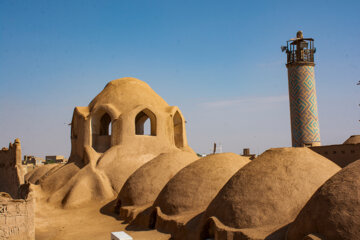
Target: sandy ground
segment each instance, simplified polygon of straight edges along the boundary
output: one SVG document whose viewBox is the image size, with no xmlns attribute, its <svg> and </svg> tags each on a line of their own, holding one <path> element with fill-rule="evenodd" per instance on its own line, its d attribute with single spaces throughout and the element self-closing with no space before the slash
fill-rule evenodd
<svg viewBox="0 0 360 240">
<path fill-rule="evenodd" d="M 98 204 L 94 204 L 78 209 L 63 209 L 55 208 L 43 202 L 37 202 L 35 214 L 36 240 L 85 240 L 110 240 L 110 236 L 111 232 L 120 231 L 124 231 L 136 240 L 168 240 L 170 235 L 161 233 L 154 230 L 141 229 L 137 230 L 126 230 L 131 227 L 121 221 L 112 213 L 110 205 Z"/>
</svg>

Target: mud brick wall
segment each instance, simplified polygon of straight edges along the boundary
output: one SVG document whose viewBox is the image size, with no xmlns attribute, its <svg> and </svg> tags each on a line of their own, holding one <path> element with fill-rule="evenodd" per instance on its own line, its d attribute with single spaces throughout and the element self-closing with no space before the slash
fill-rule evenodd
<svg viewBox="0 0 360 240">
<path fill-rule="evenodd" d="M 15 139 L 14 143 L 10 143 L 8 148 L 3 147 L 0 151 L 0 192 L 7 192 L 11 197 L 15 198 L 19 198 L 18 193 L 18 189 L 20 185 L 24 183 L 23 169 L 21 163 L 21 150 L 20 139 Z"/>
<path fill-rule="evenodd" d="M 340 145 L 329 145 L 325 146 L 311 147 L 310 149 L 325 157 L 329 159 L 341 167 L 345 167 L 349 164 L 357 160 L 360 160 L 360 144 L 342 144 Z"/>
<path fill-rule="evenodd" d="M 12 199 L 9 194 L 4 193 L 0 193 L 0 240 L 35 240 L 34 211 L 34 199 L 32 193 L 25 199 Z"/>
</svg>

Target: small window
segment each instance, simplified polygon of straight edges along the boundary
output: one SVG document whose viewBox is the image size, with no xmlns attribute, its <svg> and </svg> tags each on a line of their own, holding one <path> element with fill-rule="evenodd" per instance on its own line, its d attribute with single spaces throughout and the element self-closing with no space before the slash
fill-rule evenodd
<svg viewBox="0 0 360 240">
<path fill-rule="evenodd" d="M 351 153 L 354 154 L 355 152 L 355 150 L 351 150 Z"/>
<path fill-rule="evenodd" d="M 334 151 L 333 150 L 333 154 L 336 154 L 338 152 Z"/>
<path fill-rule="evenodd" d="M 92 133 L 92 146 L 94 150 L 100 153 L 102 153 L 109 149 L 111 146 L 112 122 L 111 118 L 109 114 L 103 111 L 101 111 L 94 114 L 91 119 Z"/>
<path fill-rule="evenodd" d="M 138 135 L 143 135 L 156 136 L 156 119 L 155 114 L 148 109 L 145 109 L 140 112 L 137 115 L 135 119 L 135 134 Z"/>
<path fill-rule="evenodd" d="M 325 151 L 325 154 L 328 155 L 328 151 Z"/>
<path fill-rule="evenodd" d="M 110 135 L 111 131 L 111 116 L 110 118 L 109 114 L 106 113 L 101 117 L 100 122 L 100 134 L 98 135 L 105 136 L 106 136 Z"/>
<path fill-rule="evenodd" d="M 342 154 L 346 154 L 345 153 L 344 149 L 343 151 L 341 151 Z"/>
</svg>

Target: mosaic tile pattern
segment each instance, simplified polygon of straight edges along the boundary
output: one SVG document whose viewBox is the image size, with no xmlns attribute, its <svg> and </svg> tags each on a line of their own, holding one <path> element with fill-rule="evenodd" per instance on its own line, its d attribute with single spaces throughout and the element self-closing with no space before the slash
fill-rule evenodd
<svg viewBox="0 0 360 240">
<path fill-rule="evenodd" d="M 315 142 L 320 142 L 320 133 L 319 128 L 317 104 L 315 84 L 314 66 L 304 65 L 290 65 L 288 68 L 289 90 L 291 120 L 292 138 L 292 143 L 293 147 L 300 147 L 306 144 L 311 144 Z"/>
</svg>

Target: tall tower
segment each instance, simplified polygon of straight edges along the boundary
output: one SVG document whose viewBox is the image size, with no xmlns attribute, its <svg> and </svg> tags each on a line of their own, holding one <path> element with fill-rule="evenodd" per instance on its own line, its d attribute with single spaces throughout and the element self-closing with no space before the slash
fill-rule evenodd
<svg viewBox="0 0 360 240">
<path fill-rule="evenodd" d="M 282 51 L 286 51 L 287 57 L 287 61 L 289 93 L 291 121 L 292 143 L 292 147 L 301 147 L 320 146 L 320 134 L 318 116 L 317 102 L 315 84 L 314 65 L 314 54 L 316 50 L 314 47 L 314 39 L 310 38 L 303 38 L 303 34 L 300 30 L 297 34 L 296 38 L 287 41 L 287 46 L 282 46 Z"/>
</svg>

